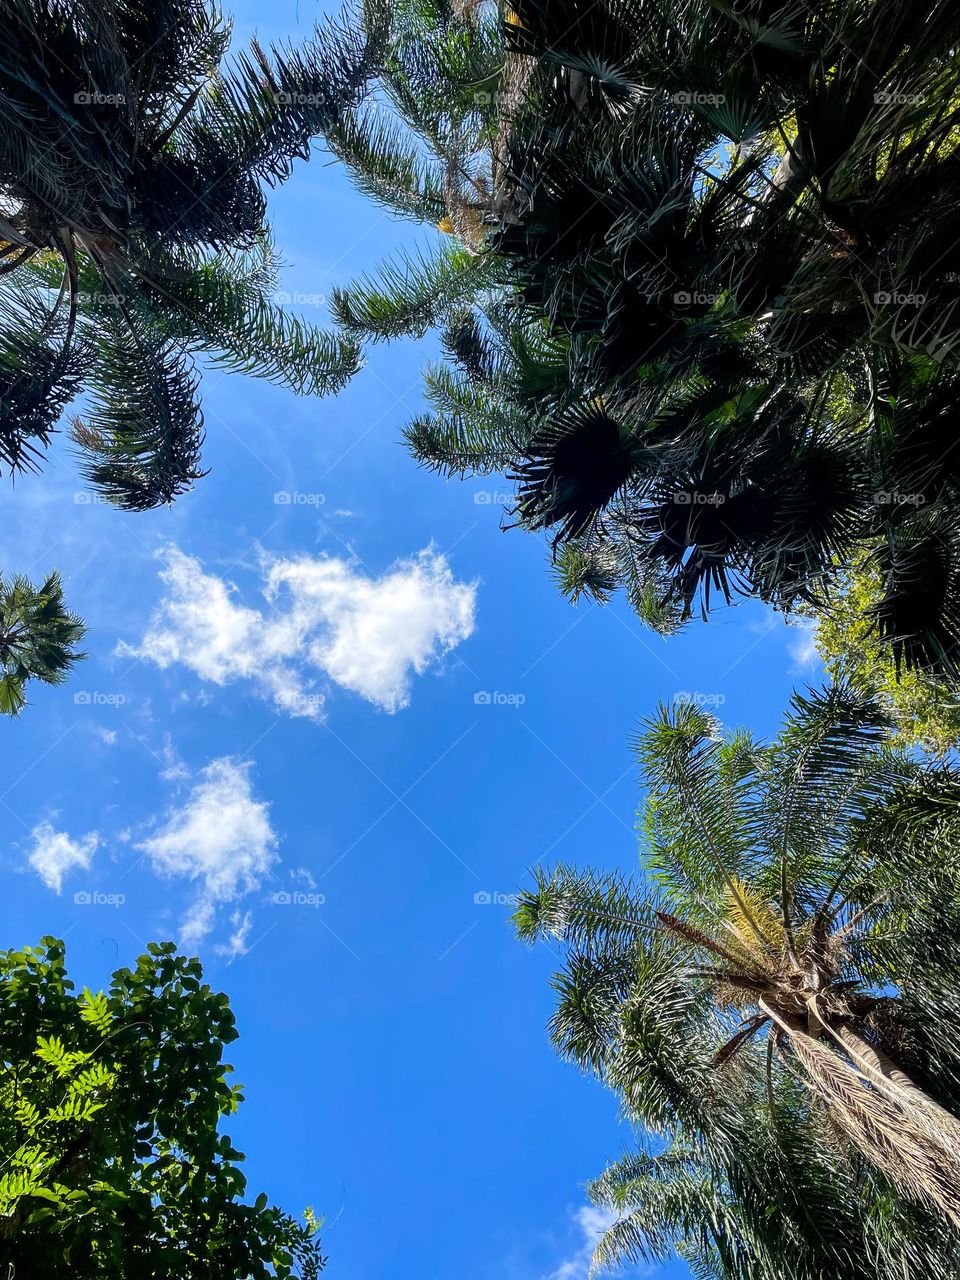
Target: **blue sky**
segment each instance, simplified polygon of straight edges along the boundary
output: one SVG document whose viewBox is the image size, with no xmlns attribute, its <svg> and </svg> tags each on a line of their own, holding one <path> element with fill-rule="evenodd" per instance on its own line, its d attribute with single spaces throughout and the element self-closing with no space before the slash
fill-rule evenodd
<svg viewBox="0 0 960 1280">
<path fill-rule="evenodd" d="M 419 409 L 419 374 L 430 343 L 372 349 L 366 367 L 338 400 L 308 401 L 234 374 L 204 376 L 208 476 L 172 509 L 132 517 L 88 499 L 64 439 L 56 440 L 43 476 L 22 478 L 4 495 L 3 564 L 35 577 L 59 567 L 72 605 L 89 622 L 88 656 L 64 690 L 37 690 L 19 723 L 4 722 L 3 945 L 24 945 L 49 932 L 66 938 L 73 979 L 95 987 L 154 939 L 173 937 L 202 955 L 211 982 L 229 993 L 242 1032 L 230 1055 L 249 1099 L 233 1126 L 254 1194 L 261 1188 L 294 1212 L 309 1204 L 326 1217 L 330 1276 L 348 1280 L 582 1280 L 594 1217 L 585 1208 L 584 1184 L 631 1143 L 612 1097 L 556 1059 L 546 1040 L 552 954 L 526 950 L 512 939 L 505 902 L 539 859 L 633 867 L 637 855 L 633 824 L 639 794 L 628 742 L 640 716 L 683 691 L 713 701 L 726 721 L 773 732 L 795 682 L 816 676 L 807 638 L 755 605 L 720 612 L 667 643 L 641 630 L 625 604 L 572 608 L 553 589 L 542 542 L 498 528 L 506 485 L 488 480 L 444 483 L 417 468 L 399 443 L 403 423 Z M 325 322 L 324 295 L 416 235 L 360 198 L 320 153 L 271 199 L 278 245 L 288 265 L 283 285 L 310 319 Z M 306 0 L 235 5 L 237 45 L 256 30 L 265 41 L 306 34 L 315 14 Z"/>
</svg>

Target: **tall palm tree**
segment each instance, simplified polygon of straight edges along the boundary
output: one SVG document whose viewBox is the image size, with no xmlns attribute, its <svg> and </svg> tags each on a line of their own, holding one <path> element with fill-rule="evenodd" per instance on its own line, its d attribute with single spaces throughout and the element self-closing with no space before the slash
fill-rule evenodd
<svg viewBox="0 0 960 1280">
<path fill-rule="evenodd" d="M 649 788 L 639 820 L 645 841 L 644 880 L 567 868 L 538 872 L 535 887 L 522 895 L 515 918 L 521 938 L 558 940 L 566 952 L 550 1034 L 560 1053 L 596 1074 L 618 1094 L 628 1117 L 651 1133 L 650 1150 L 615 1166 L 596 1187 L 598 1199 L 623 1211 L 598 1250 L 598 1261 L 665 1255 L 676 1246 L 710 1274 L 791 1280 L 825 1275 L 907 1277 L 954 1274 L 960 1261 L 960 927 L 953 863 L 942 854 L 960 837 L 960 774 L 945 766 L 929 769 L 889 746 L 889 730 L 875 704 L 841 685 L 795 699 L 785 725 L 771 746 L 739 733 L 724 739 L 714 718 L 688 703 L 661 709 L 638 738 L 638 755 Z"/>
<path fill-rule="evenodd" d="M 302 48 L 265 51 L 257 44 L 224 63 L 231 29 L 212 0 L 0 0 L 4 32 L 0 69 L 4 122 L 0 135 L 0 462 L 11 470 L 37 465 L 66 406 L 82 389 L 89 393 L 83 417 L 72 430 L 92 482 L 119 506 L 138 510 L 169 501 L 199 477 L 203 432 L 194 356 L 280 382 L 299 393 L 336 391 L 359 366 L 355 342 L 318 331 L 274 303 L 278 265 L 270 243 L 264 191 L 289 176 L 296 158 L 308 158 L 312 139 L 357 98 L 380 58 L 375 0 L 368 5 L 365 36 L 348 34 L 341 21 L 328 23 Z"/>
<path fill-rule="evenodd" d="M 0 713 L 17 716 L 26 702 L 25 686 L 33 678 L 49 685 L 63 683 L 73 664 L 84 656 L 77 648 L 86 630 L 80 620 L 65 608 L 59 575 L 53 573 L 37 588 L 25 578 L 17 576 L 9 582 L 0 581 Z"/>
<path fill-rule="evenodd" d="M 831 0 L 821 5 L 609 0 L 593 5 L 526 0 L 498 7 L 434 2 L 397 6 L 380 99 L 343 115 L 326 136 L 366 190 L 394 211 L 437 223 L 453 243 L 428 260 L 407 257 L 335 296 L 335 312 L 348 333 L 374 340 L 441 325 L 451 363 L 427 374 L 434 412 L 409 428 L 415 456 L 442 472 L 503 470 L 517 481 L 516 525 L 550 532 L 563 587 L 602 599 L 622 585 L 653 623 L 667 629 L 715 595 L 756 594 L 783 609 L 825 600 L 837 565 L 869 546 L 885 583 L 871 620 L 899 660 L 940 670 L 957 667 L 960 548 L 951 424 L 960 393 L 960 259 L 951 212 L 960 193 L 959 10 L 942 0 L 929 7 L 892 0 Z"/>
</svg>

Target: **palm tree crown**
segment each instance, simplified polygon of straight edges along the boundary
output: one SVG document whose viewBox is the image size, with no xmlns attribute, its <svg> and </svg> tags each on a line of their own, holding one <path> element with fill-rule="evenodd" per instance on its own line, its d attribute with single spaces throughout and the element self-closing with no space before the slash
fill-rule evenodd
<svg viewBox="0 0 960 1280">
<path fill-rule="evenodd" d="M 332 22 L 300 49 L 265 52 L 255 43 L 229 65 L 223 62 L 230 30 L 211 0 L 95 0 L 3 0 L 4 45 L 0 58 L 0 90 L 6 109 L 0 152 L 0 459 L 8 469 L 36 465 L 65 406 L 83 388 L 90 392 L 83 420 L 73 429 L 91 480 L 116 504 L 136 510 L 169 501 L 199 476 L 202 426 L 193 356 L 201 353 L 221 365 L 276 380 L 298 392 L 335 391 L 358 367 L 353 341 L 323 334 L 275 304 L 277 265 L 266 224 L 264 186 L 285 180 L 296 157 L 308 157 L 312 138 L 356 97 L 378 62 L 376 21 L 371 4 L 366 37 L 354 37 Z"/>
<path fill-rule="evenodd" d="M 85 630 L 79 619 L 65 609 L 60 578 L 54 572 L 37 588 L 20 575 L 8 583 L 0 581 L 0 712 L 16 716 L 26 703 L 25 686 L 32 678 L 48 684 L 59 684 L 64 680 L 73 664 L 85 656 L 77 650 Z"/>
<path fill-rule="evenodd" d="M 622 1213 L 598 1249 L 598 1261 L 666 1255 L 674 1246 L 696 1263 L 695 1274 L 797 1280 L 825 1275 L 911 1277 L 953 1273 L 960 1261 L 960 1014 L 957 961 L 960 924 L 951 872 L 936 851 L 958 836 L 960 777 L 946 765 L 930 770 L 889 746 L 886 723 L 874 703 L 840 686 L 796 699 L 776 742 L 766 747 L 739 733 L 724 741 L 713 718 L 688 704 L 663 709 L 641 734 L 637 750 L 650 788 L 642 811 L 647 881 L 562 867 L 538 873 L 536 887 L 522 896 L 516 918 L 521 937 L 559 939 L 567 951 L 550 1032 L 560 1052 L 595 1073 L 619 1094 L 627 1116 L 650 1133 L 651 1150 L 614 1166 L 596 1187 L 597 1197 Z"/>
<path fill-rule="evenodd" d="M 441 324 L 450 361 L 426 378 L 434 412 L 408 430 L 415 456 L 444 473 L 503 470 L 518 484 L 514 523 L 550 533 L 563 589 L 603 599 L 622 586 L 649 621 L 667 631 L 696 607 L 746 591 L 787 610 L 804 600 L 823 604 L 838 565 L 869 547 L 885 584 L 871 621 L 901 661 L 951 671 L 960 629 L 960 544 L 952 427 L 960 386 L 960 262 L 952 215 L 960 190 L 960 73 L 954 53 L 960 34 L 957 6 L 884 0 L 740 5 L 605 0 L 596 5 L 520 0 L 510 6 L 397 4 L 381 103 L 347 113 L 327 135 L 366 189 L 394 210 L 437 223 L 455 242 L 429 262 L 409 258 L 337 295 L 334 308 L 347 332 L 376 340 Z"/>
</svg>

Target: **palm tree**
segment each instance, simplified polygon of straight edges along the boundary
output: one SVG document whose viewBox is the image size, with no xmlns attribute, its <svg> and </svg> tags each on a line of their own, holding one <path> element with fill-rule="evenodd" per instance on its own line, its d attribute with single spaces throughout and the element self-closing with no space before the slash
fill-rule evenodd
<svg viewBox="0 0 960 1280">
<path fill-rule="evenodd" d="M 441 325 L 450 362 L 427 374 L 433 413 L 410 426 L 414 455 L 443 473 L 503 470 L 518 483 L 514 524 L 551 533 L 561 585 L 602 599 L 624 585 L 648 620 L 667 630 L 718 595 L 755 594 L 782 609 L 825 601 L 838 564 L 870 548 L 885 586 L 870 619 L 897 661 L 942 670 L 957 666 L 960 535 L 951 424 L 960 394 L 960 261 L 951 212 L 960 193 L 959 11 L 944 0 L 925 7 L 888 0 L 844 0 L 819 6 L 605 1 L 596 5 L 520 0 L 511 6 L 397 5 L 380 99 L 345 113 L 326 135 L 366 191 L 394 211 L 437 224 L 454 243 L 428 260 L 409 257 L 335 295 L 335 312 L 348 334 L 374 340 Z"/>
<path fill-rule="evenodd" d="M 535 887 L 522 895 L 515 918 L 521 938 L 558 940 L 566 952 L 550 1034 L 560 1053 L 596 1075 L 618 1094 L 628 1117 L 650 1133 L 650 1151 L 617 1164 L 596 1186 L 597 1197 L 623 1215 L 600 1244 L 597 1261 L 661 1256 L 676 1246 L 708 1274 L 809 1280 L 822 1275 L 906 1277 L 953 1274 L 960 1263 L 960 921 L 952 865 L 942 852 L 960 837 L 960 774 L 948 767 L 927 768 L 889 745 L 889 727 L 875 704 L 842 685 L 795 698 L 783 729 L 770 746 L 739 732 L 724 740 L 713 717 L 688 702 L 659 710 L 637 740 L 648 791 L 639 822 L 645 839 L 645 880 L 565 868 L 538 872 Z"/>
<path fill-rule="evenodd" d="M 354 341 L 320 332 L 275 304 L 278 264 L 267 228 L 264 189 L 286 179 L 296 158 L 308 158 L 312 139 L 357 97 L 380 59 L 375 0 L 367 6 L 367 36 L 350 36 L 339 21 L 329 23 L 301 48 L 265 51 L 256 43 L 229 64 L 223 62 L 231 30 L 212 0 L 0 0 L 4 31 L 0 78 L 5 120 L 0 137 L 0 459 L 10 470 L 37 465 L 67 404 L 82 390 L 89 392 L 83 418 L 73 428 L 90 480 L 122 508 L 141 509 L 169 501 L 197 480 L 203 432 L 194 357 L 277 381 L 301 394 L 338 390 L 359 365 Z"/>
<path fill-rule="evenodd" d="M 26 703 L 25 686 L 32 678 L 53 685 L 63 683 L 73 664 L 85 656 L 77 650 L 85 630 L 79 618 L 65 610 L 60 576 L 54 572 L 37 588 L 24 577 L 15 577 L 8 583 L 0 580 L 0 713 L 17 716 Z"/>
</svg>

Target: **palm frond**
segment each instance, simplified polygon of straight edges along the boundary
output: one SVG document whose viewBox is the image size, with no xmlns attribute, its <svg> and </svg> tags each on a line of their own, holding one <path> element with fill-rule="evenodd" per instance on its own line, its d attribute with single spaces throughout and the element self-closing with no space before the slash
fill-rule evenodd
<svg viewBox="0 0 960 1280">
<path fill-rule="evenodd" d="M 204 474 L 199 467 L 204 424 L 197 397 L 198 377 L 181 348 L 142 328 L 135 333 L 121 323 L 101 338 L 90 406 L 83 419 L 76 420 L 72 434 L 84 454 L 83 472 L 91 483 L 114 504 L 127 510 L 145 510 L 170 501 L 189 488 Z"/>
<path fill-rule="evenodd" d="M 454 308 L 470 297 L 491 277 L 492 265 L 489 259 L 472 254 L 460 247 L 452 247 L 432 257 L 404 255 L 394 262 L 383 265 L 377 274 L 358 281 L 346 289 L 337 289 L 333 292 L 331 306 L 335 318 L 350 334 L 380 340 L 406 335 L 421 336 Z"/>
</svg>

